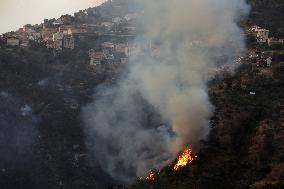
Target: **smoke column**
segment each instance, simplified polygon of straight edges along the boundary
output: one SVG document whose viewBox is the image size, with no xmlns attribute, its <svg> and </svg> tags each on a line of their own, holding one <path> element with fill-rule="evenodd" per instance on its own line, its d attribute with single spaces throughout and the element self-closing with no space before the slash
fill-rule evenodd
<svg viewBox="0 0 284 189">
<path fill-rule="evenodd" d="M 192 146 L 197 150 L 199 141 L 206 138 L 209 132 L 209 120 L 213 113 L 214 109 L 208 98 L 206 83 L 213 77 L 216 71 L 226 65 L 233 65 L 233 59 L 245 50 L 243 33 L 236 22 L 248 12 L 249 8 L 244 0 L 142 0 L 138 2 L 143 8 L 140 23 L 144 29 L 143 35 L 137 37 L 136 42 L 141 47 L 133 52 L 129 64 L 129 70 L 115 86 L 102 85 L 95 89 L 94 102 L 83 108 L 83 118 L 90 151 L 104 170 L 116 179 L 125 182 L 131 182 L 135 178 L 144 176 L 150 168 L 160 168 L 166 165 L 176 157 L 177 153 L 188 146 Z M 146 124 L 145 102 L 154 108 L 162 118 L 165 124 L 152 127 Z"/>
</svg>

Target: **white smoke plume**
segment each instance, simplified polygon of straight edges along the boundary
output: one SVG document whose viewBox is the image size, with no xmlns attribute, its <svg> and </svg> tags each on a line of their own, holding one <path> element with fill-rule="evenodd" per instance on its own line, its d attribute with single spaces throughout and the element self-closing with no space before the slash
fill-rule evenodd
<svg viewBox="0 0 284 189">
<path fill-rule="evenodd" d="M 83 109 L 83 118 L 90 151 L 104 170 L 116 179 L 125 182 L 129 182 L 138 177 L 143 177 L 150 168 L 160 168 L 166 165 L 174 159 L 178 152 L 189 146 L 197 148 L 200 140 L 205 139 L 209 131 L 209 121 L 214 109 L 209 100 L 207 92 L 207 83 L 218 69 L 225 65 L 232 64 L 235 57 L 245 50 L 245 44 L 242 30 L 236 25 L 240 18 L 248 12 L 249 8 L 244 0 L 142 0 L 138 2 L 143 6 L 143 12 L 140 16 L 144 34 L 137 37 L 136 43 L 144 42 L 139 49 L 139 53 L 133 53 L 129 65 L 129 69 L 116 86 L 102 85 L 95 90 L 94 101 Z M 152 127 L 146 122 L 148 107 L 160 115 L 164 124 L 159 124 Z"/>
</svg>

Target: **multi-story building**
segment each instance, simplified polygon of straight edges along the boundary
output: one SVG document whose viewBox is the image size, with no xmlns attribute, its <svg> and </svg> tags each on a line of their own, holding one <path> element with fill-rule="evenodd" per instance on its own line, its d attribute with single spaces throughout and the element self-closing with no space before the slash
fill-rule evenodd
<svg viewBox="0 0 284 189">
<path fill-rule="evenodd" d="M 102 62 L 105 58 L 105 54 L 102 52 L 96 51 L 93 49 L 92 49 L 89 51 L 90 65 L 95 66 L 101 64 Z"/>
<path fill-rule="evenodd" d="M 67 49 L 74 49 L 75 47 L 75 40 L 73 36 L 71 35 L 65 35 L 63 38 L 63 47 Z"/>
<path fill-rule="evenodd" d="M 20 45 L 20 41 L 17 37 L 11 36 L 12 37 L 7 37 L 7 43 L 6 41 L 7 46 L 15 47 Z"/>
</svg>

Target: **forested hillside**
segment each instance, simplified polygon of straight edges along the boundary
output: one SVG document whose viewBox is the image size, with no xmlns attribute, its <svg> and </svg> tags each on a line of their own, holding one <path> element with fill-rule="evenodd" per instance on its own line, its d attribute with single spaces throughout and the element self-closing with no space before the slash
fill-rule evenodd
<svg viewBox="0 0 284 189">
<path fill-rule="evenodd" d="M 284 1 L 282 0 L 248 0 L 248 1 L 251 5 L 251 12 L 249 17 L 249 21 L 258 25 L 265 28 L 270 29 L 273 35 L 281 37 L 284 37 Z"/>
</svg>

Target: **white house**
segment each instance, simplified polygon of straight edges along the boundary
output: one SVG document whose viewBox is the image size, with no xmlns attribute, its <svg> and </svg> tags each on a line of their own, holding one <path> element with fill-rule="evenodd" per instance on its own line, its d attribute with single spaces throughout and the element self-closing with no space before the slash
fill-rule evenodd
<svg viewBox="0 0 284 189">
<path fill-rule="evenodd" d="M 270 67 L 272 62 L 272 58 L 270 57 L 269 57 L 266 59 L 267 67 Z"/>
<path fill-rule="evenodd" d="M 107 28 L 105 29 L 110 30 L 114 25 L 114 23 L 110 22 L 103 22 L 102 21 L 101 26 Z"/>
<path fill-rule="evenodd" d="M 75 40 L 73 36 L 71 35 L 65 35 L 63 38 L 63 47 L 67 49 L 74 49 L 75 47 Z"/>
<path fill-rule="evenodd" d="M 124 53 L 126 55 L 128 51 L 128 48 L 126 44 L 116 44 L 115 47 L 115 51 L 118 53 Z"/>
<path fill-rule="evenodd" d="M 256 29 L 256 34 L 257 42 L 262 43 L 264 43 L 268 41 L 269 37 L 269 30 L 263 29 L 258 29 L 257 31 Z"/>
<path fill-rule="evenodd" d="M 103 49 L 106 49 L 113 50 L 115 46 L 112 42 L 103 42 L 101 45 Z"/>
<path fill-rule="evenodd" d="M 122 22 L 122 18 L 120 17 L 116 17 L 112 19 L 112 23 L 113 22 L 117 24 L 121 23 Z"/>
<path fill-rule="evenodd" d="M 268 44 L 269 46 L 274 45 L 282 45 L 284 41 L 283 39 L 279 39 L 272 37 L 268 39 Z"/>
<path fill-rule="evenodd" d="M 63 33 L 56 32 L 58 33 L 54 33 L 53 35 L 54 49 L 58 50 L 62 50 L 63 43 L 63 39 L 64 35 Z"/>
<path fill-rule="evenodd" d="M 106 59 L 105 58 L 105 54 L 102 52 L 94 51 L 96 50 L 92 49 L 89 51 L 90 65 L 95 66 L 101 64 L 102 60 Z"/>
<path fill-rule="evenodd" d="M 8 37 L 7 40 L 7 46 L 15 47 L 20 45 L 20 40 L 18 38 L 14 37 Z"/>
<path fill-rule="evenodd" d="M 130 21 L 136 19 L 138 16 L 138 14 L 134 13 L 132 14 L 128 14 L 124 16 L 124 17 L 126 21 Z"/>
</svg>

